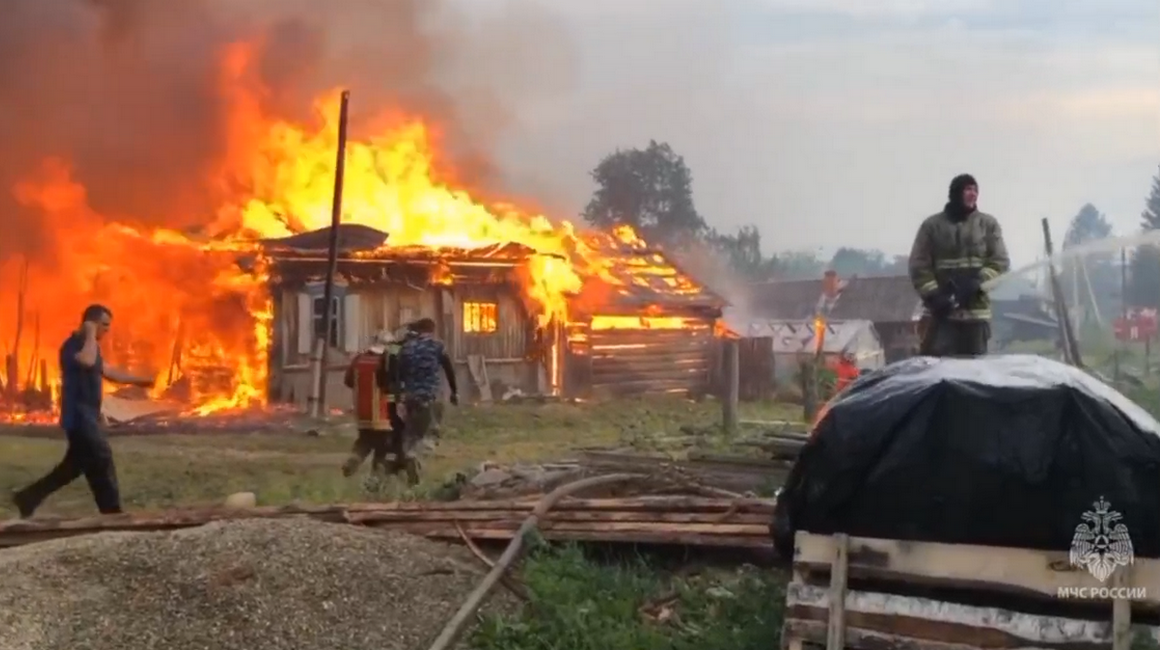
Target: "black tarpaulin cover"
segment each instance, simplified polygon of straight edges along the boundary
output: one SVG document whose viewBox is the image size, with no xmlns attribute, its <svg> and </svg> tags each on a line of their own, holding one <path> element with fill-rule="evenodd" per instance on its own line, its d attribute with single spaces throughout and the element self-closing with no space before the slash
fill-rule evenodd
<svg viewBox="0 0 1160 650">
<path fill-rule="evenodd" d="M 1084 514 L 1102 497 L 1127 527 L 1137 556 L 1160 557 L 1160 424 L 1147 412 L 1110 387 L 1081 370 L 1038 356 L 1009 355 L 969 359 L 912 358 L 862 377 L 830 403 L 800 455 L 778 499 L 771 531 L 780 554 L 792 555 L 794 531 L 801 530 L 824 534 L 843 532 L 856 536 L 1068 551 Z"/>
</svg>

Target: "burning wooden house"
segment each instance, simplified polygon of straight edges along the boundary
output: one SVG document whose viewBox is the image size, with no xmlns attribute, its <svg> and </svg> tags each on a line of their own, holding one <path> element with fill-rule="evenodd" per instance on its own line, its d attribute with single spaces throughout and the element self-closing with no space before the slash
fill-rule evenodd
<svg viewBox="0 0 1160 650">
<path fill-rule="evenodd" d="M 325 333 L 325 285 L 329 228 L 264 242 L 264 254 L 270 264 L 273 317 L 268 385 L 270 401 L 306 402 L 311 387 L 310 356 L 315 340 L 326 338 L 325 376 L 330 404 L 345 404 L 350 394 L 340 380 L 351 355 L 366 347 L 377 331 L 397 328 L 420 317 L 432 317 L 454 363 L 460 388 L 464 395 L 488 401 L 509 393 L 583 395 L 698 391 L 707 383 L 711 342 L 724 302 L 678 270 L 663 255 L 626 233 L 574 235 L 571 261 L 544 254 L 519 243 L 467 248 L 387 245 L 388 234 L 364 226 L 344 224 L 339 231 L 339 260 L 331 308 L 335 327 Z M 566 309 L 545 313 L 536 280 L 552 264 L 569 265 L 579 275 L 580 285 L 566 295 Z"/>
</svg>

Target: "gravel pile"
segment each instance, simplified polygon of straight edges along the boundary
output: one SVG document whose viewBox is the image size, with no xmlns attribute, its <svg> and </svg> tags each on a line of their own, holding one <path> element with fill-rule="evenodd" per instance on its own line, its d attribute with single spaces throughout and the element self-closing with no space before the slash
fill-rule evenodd
<svg viewBox="0 0 1160 650">
<path fill-rule="evenodd" d="M 430 642 L 485 571 L 467 551 L 416 537 L 306 520 L 255 520 L 218 523 L 171 533 L 109 533 L 47 542 L 0 552 L 0 650 L 58 650 L 65 647 L 92 650 L 178 649 L 183 650 L 415 650 Z"/>
</svg>

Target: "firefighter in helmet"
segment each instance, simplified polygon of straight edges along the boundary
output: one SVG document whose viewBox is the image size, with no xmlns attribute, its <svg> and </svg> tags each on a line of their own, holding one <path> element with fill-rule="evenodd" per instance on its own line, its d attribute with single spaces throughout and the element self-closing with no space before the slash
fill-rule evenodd
<svg viewBox="0 0 1160 650">
<path fill-rule="evenodd" d="M 929 356 L 978 356 L 986 354 L 990 337 L 990 299 L 982 285 L 1009 271 L 1010 262 L 1001 227 L 995 217 L 978 210 L 979 185 L 972 176 L 963 173 L 951 181 L 946 205 L 942 211 L 925 219 L 919 228 L 909 257 L 909 276 L 924 305 L 924 314 L 920 322 L 921 354 Z"/>
</svg>

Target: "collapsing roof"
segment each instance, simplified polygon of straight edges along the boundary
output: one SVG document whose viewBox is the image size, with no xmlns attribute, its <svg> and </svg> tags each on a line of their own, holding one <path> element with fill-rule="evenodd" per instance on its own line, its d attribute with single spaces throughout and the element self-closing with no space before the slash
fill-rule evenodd
<svg viewBox="0 0 1160 650">
<path fill-rule="evenodd" d="M 589 259 L 596 268 L 581 270 L 585 285 L 582 295 L 596 291 L 611 290 L 612 296 L 611 304 L 630 310 L 636 310 L 653 305 L 719 312 L 727 304 L 725 300 L 695 280 L 660 250 L 650 247 L 642 240 L 594 231 L 580 236 L 581 242 L 590 249 Z"/>
<path fill-rule="evenodd" d="M 577 235 L 572 243 L 572 266 L 584 285 L 578 297 L 582 304 L 600 304 L 602 308 L 637 313 L 649 307 L 719 312 L 726 302 L 682 271 L 662 253 L 634 237 L 595 232 Z M 345 263 L 388 264 L 457 264 L 484 267 L 511 267 L 545 254 L 525 245 L 514 242 L 471 248 L 433 247 L 417 245 L 391 246 L 388 234 L 366 226 L 351 224 L 339 225 L 338 238 L 339 259 Z M 329 249 L 330 227 L 283 238 L 261 241 L 265 255 L 275 261 L 284 263 L 325 261 Z"/>
</svg>

